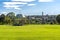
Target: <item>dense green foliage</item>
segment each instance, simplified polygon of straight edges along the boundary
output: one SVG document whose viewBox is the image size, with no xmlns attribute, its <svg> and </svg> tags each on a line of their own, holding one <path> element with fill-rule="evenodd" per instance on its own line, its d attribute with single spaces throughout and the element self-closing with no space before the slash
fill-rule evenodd
<svg viewBox="0 0 60 40">
<path fill-rule="evenodd" d="M 56 15 L 58 16 L 55 18 L 51 16 L 50 17 L 52 18 L 48 19 L 50 18 L 47 19 L 43 17 L 40 17 L 43 19 L 40 19 L 37 15 L 37 18 L 33 18 L 33 16 L 31 20 L 31 17 L 29 20 L 27 17 L 23 17 L 23 15 L 21 14 L 17 14 L 16 16 L 14 12 L 10 12 L 6 15 L 2 14 L 0 16 L 0 23 L 1 25 L 6 24 L 12 25 L 19 26 L 26 24 L 57 24 L 57 21 L 60 25 L 60 15 Z M 48 17 L 49 17 L 49 16 L 48 15 Z M 46 19 L 46 20 L 45 21 L 45 19 Z"/>
<path fill-rule="evenodd" d="M 0 25 L 0 40 L 60 40 L 60 25 L 28 25 L 20 26 L 16 26 L 4 25 Z"/>
<path fill-rule="evenodd" d="M 22 17 L 21 19 L 16 17 L 14 12 L 10 12 L 6 15 L 2 14 L 0 16 L 0 23 L 1 25 L 5 24 L 14 25 L 18 26 L 23 25 L 24 20 L 23 22 L 22 18 L 23 19 Z M 19 20 L 18 21 L 18 19 L 19 19 Z"/>
<path fill-rule="evenodd" d="M 5 16 L 6 15 L 2 14 L 0 16 L 0 24 L 4 24 L 5 22 Z"/>
<path fill-rule="evenodd" d="M 57 21 L 60 25 L 60 16 L 59 14 L 56 18 Z"/>
</svg>

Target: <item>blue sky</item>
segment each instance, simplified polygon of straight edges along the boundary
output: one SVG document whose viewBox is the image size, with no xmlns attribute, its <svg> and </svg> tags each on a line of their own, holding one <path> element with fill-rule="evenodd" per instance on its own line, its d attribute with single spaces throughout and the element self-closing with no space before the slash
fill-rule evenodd
<svg viewBox="0 0 60 40">
<path fill-rule="evenodd" d="M 60 0 L 0 0 L 0 14 L 3 14 L 1 13 L 6 14 L 9 12 L 13 12 L 17 14 L 30 15 L 41 15 L 42 10 L 46 16 L 46 14 L 53 15 L 60 14 Z"/>
</svg>

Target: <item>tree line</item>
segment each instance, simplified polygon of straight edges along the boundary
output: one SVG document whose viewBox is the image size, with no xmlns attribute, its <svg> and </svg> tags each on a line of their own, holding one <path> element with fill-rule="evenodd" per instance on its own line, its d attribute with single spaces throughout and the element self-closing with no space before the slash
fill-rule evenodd
<svg viewBox="0 0 60 40">
<path fill-rule="evenodd" d="M 27 24 L 27 18 L 21 16 L 23 15 L 19 14 L 21 15 L 17 14 L 16 17 L 14 12 L 9 12 L 7 15 L 3 14 L 0 15 L 0 25 L 8 24 L 9 25 L 20 26 L 21 24 L 21 26 L 25 24 Z M 19 17 L 20 16 L 22 17 Z"/>
<path fill-rule="evenodd" d="M 20 19 L 18 15 L 15 16 L 15 13 L 14 12 L 9 12 L 7 15 L 3 14 L 0 15 L 0 25 L 8 24 L 8 25 L 21 26 L 26 24 L 41 24 L 38 21 L 40 21 L 40 20 L 35 20 L 35 21 L 34 20 L 29 20 L 29 19 L 27 19 L 26 17 L 22 17 L 22 15 L 20 15 L 21 17 Z M 57 15 L 57 17 L 56 17 L 56 21 L 52 21 L 55 22 L 55 24 L 60 24 L 60 14 L 59 15 Z M 53 24 L 52 22 L 50 24 Z M 42 23 L 41 23 L 42 24 Z M 45 23 L 44 24 L 45 24 Z M 47 23 L 46 24 L 47 24 Z"/>
</svg>

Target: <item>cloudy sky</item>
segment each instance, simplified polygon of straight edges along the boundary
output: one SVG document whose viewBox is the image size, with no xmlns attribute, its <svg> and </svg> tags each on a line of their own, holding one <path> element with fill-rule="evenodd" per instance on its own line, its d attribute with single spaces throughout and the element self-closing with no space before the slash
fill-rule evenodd
<svg viewBox="0 0 60 40">
<path fill-rule="evenodd" d="M 17 14 L 30 15 L 41 15 L 42 10 L 44 13 L 44 14 L 48 14 L 51 15 L 55 14 L 55 15 L 60 13 L 60 0 L 0 0 L 0 14 L 3 14 L 1 13 L 6 14 L 9 12 L 15 12 Z"/>
</svg>

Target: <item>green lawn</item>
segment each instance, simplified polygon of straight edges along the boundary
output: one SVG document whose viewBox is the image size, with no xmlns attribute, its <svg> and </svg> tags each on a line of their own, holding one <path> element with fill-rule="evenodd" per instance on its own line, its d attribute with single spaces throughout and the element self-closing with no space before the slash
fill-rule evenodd
<svg viewBox="0 0 60 40">
<path fill-rule="evenodd" d="M 16 26 L 4 25 L 0 25 L 0 40 L 60 40 L 60 25 L 28 25 L 20 26 Z"/>
</svg>

